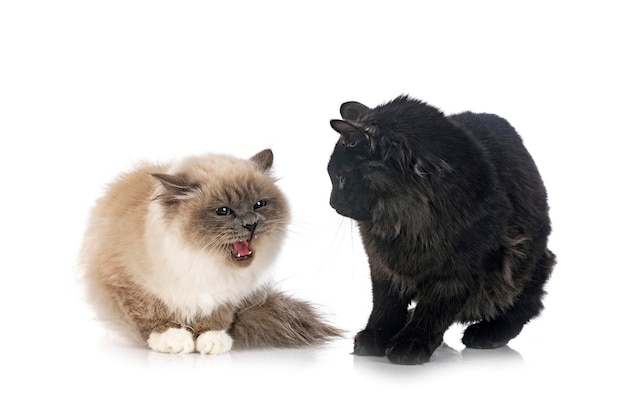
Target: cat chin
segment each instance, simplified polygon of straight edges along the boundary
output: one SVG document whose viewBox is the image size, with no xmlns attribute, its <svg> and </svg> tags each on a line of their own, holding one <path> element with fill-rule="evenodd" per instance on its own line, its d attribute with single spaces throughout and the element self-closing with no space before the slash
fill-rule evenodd
<svg viewBox="0 0 626 406">
<path fill-rule="evenodd" d="M 337 205 L 335 202 L 331 201 L 330 204 L 333 209 L 340 215 L 357 221 L 368 221 L 372 219 L 372 215 L 369 210 L 358 210 L 354 207 L 343 205 Z"/>
<path fill-rule="evenodd" d="M 356 221 L 369 221 L 373 218 L 372 217 L 370 213 L 365 214 L 352 212 L 348 210 L 343 210 L 335 209 L 338 214 Z"/>
<path fill-rule="evenodd" d="M 228 256 L 229 262 L 237 266 L 242 268 L 247 267 L 251 265 L 254 259 L 254 254 L 252 253 L 246 256 L 242 256 L 238 257 L 231 253 Z"/>
<path fill-rule="evenodd" d="M 256 274 L 261 269 L 267 269 L 276 257 L 277 249 L 280 245 L 284 237 L 281 233 L 261 233 L 258 235 L 254 234 L 249 243 L 249 255 L 237 257 L 228 247 L 222 257 L 226 264 L 234 270 L 239 269 L 246 269 L 246 273 Z"/>
</svg>

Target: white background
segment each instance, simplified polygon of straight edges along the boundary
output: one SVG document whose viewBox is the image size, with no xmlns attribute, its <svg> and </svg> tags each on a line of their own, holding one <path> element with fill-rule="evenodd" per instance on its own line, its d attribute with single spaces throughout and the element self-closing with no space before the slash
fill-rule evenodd
<svg viewBox="0 0 626 406">
<path fill-rule="evenodd" d="M 624 404 L 624 237 L 624 54 L 624 11 L 618 2 L 489 2 L 379 2 L 175 1 L 21 1 L 0 2 L 0 131 L 2 270 L 0 289 L 1 313 L 0 403 L 129 404 L 173 403 L 202 404 L 257 402 L 264 404 L 304 404 L 370 401 L 422 404 L 428 401 L 469 404 L 589 403 Z M 467 110 L 496 113 L 508 119 L 519 131 L 540 168 L 549 192 L 554 231 L 549 244 L 560 261 L 548 286 L 545 311 L 502 351 L 463 351 L 461 326 L 452 326 L 432 363 L 412 367 L 390 365 L 384 358 L 356 358 L 351 355 L 353 333 L 364 327 L 370 308 L 368 269 L 357 230 L 328 206 L 330 186 L 325 167 L 337 137 L 328 124 L 344 101 L 357 100 L 373 107 L 404 93 L 423 99 L 450 114 Z M 290 236 L 273 271 L 282 289 L 317 302 L 332 321 L 349 332 L 346 338 L 321 349 L 232 352 L 223 356 L 165 355 L 125 345 L 100 327 L 81 300 L 76 259 L 88 212 L 108 181 L 140 160 L 161 160 L 207 152 L 224 152 L 245 158 L 266 147 L 273 147 L 279 185 L 289 197 L 294 218 Z"/>
</svg>

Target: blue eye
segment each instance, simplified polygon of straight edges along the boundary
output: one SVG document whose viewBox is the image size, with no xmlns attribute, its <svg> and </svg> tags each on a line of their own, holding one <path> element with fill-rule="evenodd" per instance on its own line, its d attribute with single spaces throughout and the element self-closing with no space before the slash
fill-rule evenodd
<svg viewBox="0 0 626 406">
<path fill-rule="evenodd" d="M 230 208 L 226 207 L 221 207 L 214 210 L 215 214 L 219 216 L 225 216 L 230 215 L 232 214 L 232 210 Z"/>
<path fill-rule="evenodd" d="M 254 204 L 253 208 L 256 210 L 260 208 L 265 207 L 267 204 L 268 203 L 264 200 L 260 200 Z"/>
</svg>

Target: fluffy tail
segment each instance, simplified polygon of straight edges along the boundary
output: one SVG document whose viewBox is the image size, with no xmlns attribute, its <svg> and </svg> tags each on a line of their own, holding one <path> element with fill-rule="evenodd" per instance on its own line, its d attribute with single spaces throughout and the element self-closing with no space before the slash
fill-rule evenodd
<svg viewBox="0 0 626 406">
<path fill-rule="evenodd" d="M 241 306 L 229 331 L 234 342 L 232 346 L 236 349 L 267 347 L 300 347 L 320 345 L 334 338 L 341 337 L 343 332 L 324 321 L 313 305 L 308 302 L 294 298 L 284 293 L 276 291 L 270 288 L 263 288 L 247 298 Z"/>
</svg>

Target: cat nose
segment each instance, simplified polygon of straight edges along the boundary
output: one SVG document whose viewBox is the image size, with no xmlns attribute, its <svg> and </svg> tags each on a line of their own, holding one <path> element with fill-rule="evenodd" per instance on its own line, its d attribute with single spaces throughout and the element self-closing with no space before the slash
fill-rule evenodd
<svg viewBox="0 0 626 406">
<path fill-rule="evenodd" d="M 251 224 L 243 224 L 243 227 L 247 229 L 252 232 L 256 229 L 257 223 L 258 222 L 255 222 Z"/>
</svg>

